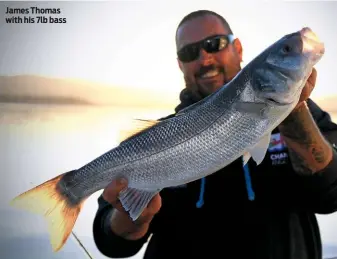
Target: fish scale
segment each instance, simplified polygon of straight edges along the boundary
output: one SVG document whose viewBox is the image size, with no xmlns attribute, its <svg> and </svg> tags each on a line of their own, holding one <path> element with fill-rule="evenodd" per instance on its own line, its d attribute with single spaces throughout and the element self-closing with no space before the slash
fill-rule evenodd
<svg viewBox="0 0 337 259">
<path fill-rule="evenodd" d="M 224 127 L 220 128 L 216 126 L 212 127 L 208 130 L 188 141 L 184 142 L 175 148 L 159 153 L 154 157 L 149 158 L 134 165 L 130 164 L 131 167 L 143 172 L 148 172 L 139 175 L 135 172 L 130 173 L 129 181 L 131 186 L 136 186 L 146 188 L 152 187 L 153 189 L 162 188 L 176 184 L 188 182 L 197 177 L 206 169 L 208 174 L 214 166 L 215 167 L 220 164 L 222 166 L 226 165 L 221 161 L 232 161 L 243 153 L 246 143 L 252 143 L 254 139 L 261 136 L 263 131 L 254 131 L 246 125 L 252 125 L 250 117 L 236 116 L 237 120 L 234 124 L 238 130 L 233 132 L 230 127 Z M 167 175 L 163 175 L 163 171 L 171 175 L 175 182 L 168 182 Z M 161 177 L 154 177 L 149 180 L 149 176 L 155 176 L 160 167 Z M 185 159 L 181 160 L 181 154 L 186 154 Z M 148 164 L 156 164 L 156 167 L 148 167 Z M 249 132 L 250 137 L 242 139 L 242 136 L 247 136 Z M 127 178 L 127 169 L 126 168 L 125 175 Z M 225 117 L 222 121 L 226 121 Z M 221 131 L 218 129 L 224 129 Z"/>
<path fill-rule="evenodd" d="M 131 163 L 140 159 L 143 159 L 162 150 L 178 145 L 186 140 L 195 136 L 196 132 L 203 130 L 209 125 L 219 116 L 218 114 L 225 111 L 222 106 L 222 109 L 217 108 L 216 113 L 214 108 L 209 110 L 213 111 L 213 113 L 208 113 L 203 117 L 204 112 L 200 113 L 188 114 L 185 116 L 178 117 L 178 119 L 165 122 L 158 126 L 147 131 L 143 134 L 135 138 L 129 139 L 131 140 L 110 151 L 82 168 L 78 170 L 78 174 L 74 175 L 74 179 L 78 179 L 82 181 L 83 177 L 81 176 L 84 174 L 90 178 L 90 172 L 95 178 L 97 169 L 104 171 L 113 167 L 118 167 L 125 163 Z M 212 102 L 208 107 L 212 105 Z M 186 123 L 187 120 L 190 123 Z"/>
<path fill-rule="evenodd" d="M 89 177 L 75 188 L 72 188 L 74 192 L 83 190 L 87 180 L 93 186 L 98 186 L 107 185 L 112 179 L 110 177 L 118 173 L 127 178 L 130 186 L 146 189 L 161 189 L 170 186 L 177 185 L 194 180 L 202 175 L 205 176 L 210 173 L 216 168 L 224 166 L 241 156 L 247 143 L 251 143 L 262 136 L 265 129 L 254 130 L 253 124 L 260 125 L 251 118 L 250 114 L 243 116 L 241 112 L 236 111 L 230 112 L 231 108 L 226 110 L 230 111 L 224 114 L 224 109 L 218 109 L 218 113 L 226 115 L 222 117 L 216 114 L 213 117 L 221 118 L 200 134 L 195 135 L 187 141 L 182 141 L 169 149 L 164 149 L 141 159 L 136 159 L 125 166 L 117 166 L 98 177 L 95 174 L 95 182 Z M 133 145 L 133 142 L 128 142 L 129 145 L 121 146 L 121 149 L 132 149 L 137 151 L 137 146 Z M 151 144 L 151 141 L 145 141 L 144 145 Z M 181 160 L 181 154 L 185 154 L 185 159 Z M 214 101 L 212 105 L 218 105 Z M 228 161 L 226 164 L 221 161 Z M 213 122 L 214 118 L 210 121 Z"/>
</svg>

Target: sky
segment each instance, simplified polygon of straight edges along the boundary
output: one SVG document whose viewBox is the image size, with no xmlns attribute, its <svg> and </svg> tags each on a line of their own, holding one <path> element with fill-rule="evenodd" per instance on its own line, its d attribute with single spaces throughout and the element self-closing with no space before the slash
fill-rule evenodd
<svg viewBox="0 0 337 259">
<path fill-rule="evenodd" d="M 244 65 L 275 41 L 288 33 L 296 31 L 305 26 L 311 27 L 325 44 L 327 53 L 316 67 L 318 72 L 317 86 L 312 96 L 325 96 L 337 94 L 337 86 L 334 75 L 336 65 L 337 49 L 335 45 L 337 41 L 337 1 L 273 1 L 269 0 L 251 1 L 181 1 L 133 1 L 49 2 L 0 2 L 0 11 L 3 15 L 0 21 L 0 75 L 30 74 L 61 78 L 76 78 L 110 84 L 114 86 L 151 88 L 166 91 L 175 91 L 184 87 L 183 77 L 176 60 L 175 37 L 176 27 L 185 14 L 195 10 L 206 9 L 216 11 L 227 19 L 236 37 L 240 38 L 244 49 L 243 55 Z M 32 6 L 61 9 L 61 14 L 52 17 L 66 18 L 66 24 L 35 23 L 31 24 L 7 24 L 4 19 L 14 15 L 4 15 L 7 7 L 18 8 L 28 8 Z M 22 14 L 21 17 L 26 16 L 36 17 L 36 14 Z"/>
</svg>

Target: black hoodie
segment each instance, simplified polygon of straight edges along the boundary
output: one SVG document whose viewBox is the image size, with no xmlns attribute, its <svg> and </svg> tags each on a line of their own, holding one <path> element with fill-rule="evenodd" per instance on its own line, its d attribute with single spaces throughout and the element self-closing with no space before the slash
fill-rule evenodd
<svg viewBox="0 0 337 259">
<path fill-rule="evenodd" d="M 99 251 L 107 257 L 116 258 L 124 258 L 133 256 L 137 253 L 152 234 L 144 258 L 148 259 L 175 258 L 233 258 L 268 259 L 322 259 L 322 248 L 319 229 L 315 213 L 323 214 L 334 213 L 337 209 L 337 147 L 337 125 L 331 122 L 330 116 L 319 108 L 312 100 L 308 100 L 308 106 L 317 124 L 329 141 L 335 148 L 333 160 L 324 171 L 310 176 L 301 176 L 295 173 L 291 166 L 286 146 L 277 129 L 273 131 L 271 144 L 264 160 L 257 169 L 255 162 L 251 159 L 244 169 L 241 160 L 237 160 L 223 169 L 204 178 L 179 187 L 165 189 L 161 191 L 162 207 L 151 223 L 148 234 L 142 239 L 135 241 L 129 241 L 117 236 L 110 230 L 109 217 L 113 208 L 101 196 L 98 200 L 99 207 L 93 225 L 93 233 L 95 242 Z M 181 104 L 176 108 L 176 112 L 198 101 L 193 99 L 185 89 L 180 96 Z"/>
</svg>

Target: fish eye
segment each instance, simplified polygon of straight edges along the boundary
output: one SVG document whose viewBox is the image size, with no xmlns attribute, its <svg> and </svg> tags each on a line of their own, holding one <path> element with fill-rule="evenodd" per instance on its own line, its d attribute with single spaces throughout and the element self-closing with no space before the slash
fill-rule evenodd
<svg viewBox="0 0 337 259">
<path fill-rule="evenodd" d="M 285 54 L 287 54 L 291 52 L 292 50 L 291 46 L 287 44 L 285 44 L 282 49 L 282 52 Z"/>
</svg>

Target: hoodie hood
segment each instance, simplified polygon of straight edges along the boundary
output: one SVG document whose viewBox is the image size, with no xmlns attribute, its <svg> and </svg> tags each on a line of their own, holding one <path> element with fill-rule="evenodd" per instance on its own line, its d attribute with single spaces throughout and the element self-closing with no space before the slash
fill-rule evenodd
<svg viewBox="0 0 337 259">
<path fill-rule="evenodd" d="M 180 97 L 179 95 L 180 100 L 180 104 L 175 108 L 175 112 L 178 112 L 183 109 L 201 100 L 202 99 L 194 97 L 189 89 L 185 88 L 180 93 Z"/>
</svg>

